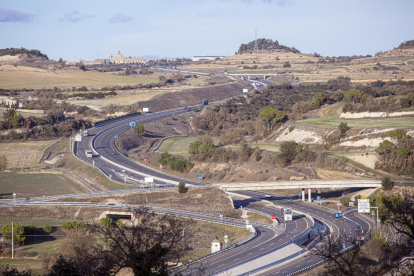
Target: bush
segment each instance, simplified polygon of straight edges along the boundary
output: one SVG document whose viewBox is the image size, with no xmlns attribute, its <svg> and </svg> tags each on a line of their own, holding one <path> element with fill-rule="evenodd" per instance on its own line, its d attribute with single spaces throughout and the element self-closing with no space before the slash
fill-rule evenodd
<svg viewBox="0 0 414 276">
<path fill-rule="evenodd" d="M 182 181 L 180 181 L 178 187 L 178 192 L 181 193 L 187 193 L 188 189 L 185 187 L 185 183 Z"/>
<path fill-rule="evenodd" d="M 382 186 L 383 189 L 386 190 L 391 190 L 393 187 L 393 183 L 391 179 L 389 178 L 391 177 L 385 176 L 387 177 L 383 177 L 381 182 Z"/>
<path fill-rule="evenodd" d="M 81 229 L 86 229 L 86 224 L 83 222 L 79 222 L 74 221 L 70 222 L 67 222 L 62 224 L 61 227 L 63 230 L 71 230 L 80 228 Z"/>
<path fill-rule="evenodd" d="M 347 123 L 343 123 L 342 121 L 338 127 L 339 131 L 340 129 L 341 134 L 343 134 L 347 132 L 350 128 L 348 127 Z"/>
<path fill-rule="evenodd" d="M 52 232 L 52 227 L 49 225 L 47 224 L 42 227 L 43 231 L 49 234 Z"/>
<path fill-rule="evenodd" d="M 22 245 L 23 245 L 26 238 L 20 236 L 24 234 L 24 227 L 20 224 L 16 222 L 13 222 L 13 228 L 14 242 L 19 244 Z M 2 231 L 6 239 L 10 239 L 11 241 L 12 235 L 12 224 L 3 226 Z"/>
<path fill-rule="evenodd" d="M 292 65 L 288 62 L 285 62 L 283 66 L 283 68 L 290 68 L 291 66 Z"/>
<path fill-rule="evenodd" d="M 340 199 L 340 203 L 344 206 L 349 207 L 349 205 L 350 201 L 351 201 L 349 197 L 341 197 Z"/>
<path fill-rule="evenodd" d="M 146 135 L 145 134 L 145 129 L 143 124 L 141 123 L 137 124 L 134 128 L 134 131 L 138 134 L 142 136 Z"/>
<path fill-rule="evenodd" d="M 289 128 L 289 132 L 291 132 L 296 128 L 292 126 L 290 127 Z"/>
</svg>

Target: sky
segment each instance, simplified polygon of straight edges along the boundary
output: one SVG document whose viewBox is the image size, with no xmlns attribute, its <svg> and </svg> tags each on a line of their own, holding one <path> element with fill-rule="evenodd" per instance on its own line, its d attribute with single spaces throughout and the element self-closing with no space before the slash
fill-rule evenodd
<svg viewBox="0 0 414 276">
<path fill-rule="evenodd" d="M 20 48 L 37 49 L 48 55 L 50 59 L 72 61 L 76 59 L 93 60 L 97 57 L 107 58 L 120 52 L 125 56 L 135 56 L 150 55 L 162 57 L 190 57 L 200 55 L 233 55 L 241 44 L 254 40 L 256 28 L 258 37 L 276 40 L 283 45 L 296 48 L 303 53 L 312 53 L 317 52 L 325 56 L 358 55 L 374 54 L 380 51 L 391 50 L 402 42 L 414 39 L 414 0 L 408 0 L 164 0 L 119 0 L 115 1 L 103 0 L 0 0 L 0 48 Z"/>
</svg>

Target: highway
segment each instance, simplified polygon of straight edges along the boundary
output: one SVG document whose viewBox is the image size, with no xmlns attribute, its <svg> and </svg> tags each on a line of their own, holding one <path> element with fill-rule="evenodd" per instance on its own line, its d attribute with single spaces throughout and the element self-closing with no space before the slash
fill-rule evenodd
<svg viewBox="0 0 414 276">
<path fill-rule="evenodd" d="M 130 128 L 129 123 L 134 121 L 135 124 L 148 122 L 180 114 L 185 113 L 187 108 L 181 108 L 179 109 L 171 110 L 154 113 L 149 113 L 145 115 L 137 115 L 126 118 L 117 119 L 90 129 L 88 137 L 82 136 L 82 142 L 75 142 L 74 149 L 74 154 L 83 161 L 98 168 L 113 180 L 119 183 L 135 183 L 129 179 L 125 182 L 124 175 L 130 178 L 143 181 L 146 176 L 152 176 L 156 184 L 178 184 L 178 182 L 184 180 L 186 184 L 195 185 L 207 185 L 197 181 L 185 179 L 167 174 L 140 164 L 123 156 L 118 150 L 113 147 L 115 138 Z M 88 149 L 92 150 L 94 154 L 92 158 L 87 158 L 84 151 Z M 201 106 L 193 106 L 196 107 L 201 108 Z"/>
<path fill-rule="evenodd" d="M 282 222 L 280 229 L 262 226 L 255 226 L 259 234 L 255 239 L 247 243 L 204 259 L 202 263 L 203 268 L 202 275 L 210 275 L 226 273 L 235 274 L 237 269 L 244 268 L 243 273 L 256 272 L 265 275 L 288 275 L 322 261 L 320 257 L 309 255 L 300 242 L 294 246 L 298 247 L 296 258 L 291 261 L 282 259 L 280 263 L 262 271 L 256 268 L 250 271 L 249 265 L 253 262 L 263 262 L 262 266 L 270 264 L 262 261 L 264 256 L 274 254 L 285 249 L 297 237 L 307 229 L 314 226 L 312 218 L 320 220 L 330 228 L 331 233 L 337 239 L 341 233 L 353 238 L 365 234 L 374 227 L 373 223 L 359 216 L 353 211 L 347 212 L 343 218 L 334 218 L 334 212 L 297 200 L 291 200 L 285 197 L 279 197 L 265 198 L 263 193 L 247 191 L 236 191 L 240 196 L 255 198 L 253 199 L 238 199 L 234 201 L 235 207 L 242 207 L 270 215 L 275 215 L 279 220 L 283 221 L 280 209 L 257 203 L 256 200 L 267 200 L 279 206 L 291 207 L 296 213 L 292 221 Z M 177 184 L 182 178 L 164 173 L 161 171 L 149 168 L 125 157 L 114 147 L 114 139 L 122 133 L 130 128 L 129 122 L 144 123 L 184 113 L 187 108 L 178 109 L 133 116 L 110 121 L 89 130 L 89 136 L 83 137 L 81 142 L 75 142 L 73 153 L 83 161 L 98 168 L 108 176 L 119 183 L 125 182 L 123 175 L 128 175 L 127 184 L 132 184 L 131 178 L 141 181 L 147 176 L 152 176 L 157 184 Z M 183 275 L 191 276 L 200 274 L 199 263 L 191 264 L 188 270 L 183 271 Z M 197 181 L 186 179 L 186 184 L 197 186 L 207 185 Z M 90 149 L 95 153 L 91 159 L 85 156 L 85 149 Z M 306 213 L 309 217 L 300 214 Z"/>
<path fill-rule="evenodd" d="M 373 222 L 359 215 L 355 209 L 345 213 L 344 218 L 335 218 L 334 212 L 303 202 L 300 200 L 291 200 L 281 197 L 277 197 L 265 198 L 263 193 L 253 192 L 241 191 L 239 192 L 233 192 L 241 195 L 248 196 L 262 200 L 267 200 L 284 207 L 290 207 L 294 210 L 298 210 L 304 213 L 309 213 L 312 217 L 320 220 L 326 224 L 331 228 L 335 239 L 337 239 L 340 234 L 347 235 L 352 239 L 356 239 L 358 236 L 362 236 L 375 227 Z M 321 257 L 309 255 L 310 254 L 303 254 L 303 256 L 291 262 L 285 262 L 279 265 L 269 269 L 258 275 L 287 275 L 295 272 L 299 270 L 304 269 L 310 265 L 322 261 Z M 349 247 L 350 243 L 345 245 Z"/>
</svg>

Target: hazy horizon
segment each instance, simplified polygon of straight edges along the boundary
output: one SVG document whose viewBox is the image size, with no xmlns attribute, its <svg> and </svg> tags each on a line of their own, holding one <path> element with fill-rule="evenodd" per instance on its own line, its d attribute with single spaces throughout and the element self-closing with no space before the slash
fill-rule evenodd
<svg viewBox="0 0 414 276">
<path fill-rule="evenodd" d="M 160 0 L 140 2 L 125 0 L 115 2 L 105 1 L 74 1 L 57 3 L 49 0 L 30 1 L 26 0 L 17 1 L 5 0 L 0 7 L 0 35 L 4 38 L 0 42 L 0 48 L 21 47 L 40 50 L 54 60 L 61 58 L 68 61 L 76 59 L 94 60 L 99 52 L 99 58 L 106 58 L 120 51 L 125 56 L 159 55 L 161 57 L 180 57 L 182 52 L 184 57 L 191 57 L 197 55 L 233 55 L 241 44 L 254 40 L 255 28 L 258 32 L 258 37 L 278 40 L 280 44 L 296 48 L 303 53 L 318 53 L 327 56 L 376 54 L 376 52 L 390 50 L 398 46 L 401 42 L 414 39 L 414 18 L 411 13 L 414 9 L 414 1 L 404 0 L 391 1 L 381 0 L 377 1 L 367 0 L 363 2 L 355 0 L 340 3 L 323 0 L 310 1 L 300 0 L 200 0 L 195 2 L 187 0 Z"/>
</svg>

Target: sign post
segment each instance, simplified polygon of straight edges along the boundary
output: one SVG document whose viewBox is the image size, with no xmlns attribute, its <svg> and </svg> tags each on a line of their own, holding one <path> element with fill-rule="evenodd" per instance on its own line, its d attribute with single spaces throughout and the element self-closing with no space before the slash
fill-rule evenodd
<svg viewBox="0 0 414 276">
<path fill-rule="evenodd" d="M 338 213 L 339 211 L 339 206 L 343 204 L 340 203 L 337 203 L 338 209 Z"/>
<path fill-rule="evenodd" d="M 320 204 L 321 206 L 321 196 L 317 196 L 317 200 Z"/>
<path fill-rule="evenodd" d="M 162 168 L 162 164 L 159 165 L 161 171 Z"/>
<path fill-rule="evenodd" d="M 130 124 L 129 124 L 132 130 L 132 127 L 136 126 L 135 122 L 130 122 Z"/>
<path fill-rule="evenodd" d="M 146 165 L 146 163 L 147 159 L 145 157 L 144 161 Z"/>
<path fill-rule="evenodd" d="M 199 174 L 198 176 L 200 179 L 201 181 L 202 177 L 202 174 Z"/>
<path fill-rule="evenodd" d="M 370 200 L 368 199 L 358 199 L 358 213 L 369 213 L 370 211 Z"/>
<path fill-rule="evenodd" d="M 302 195 L 301 194 L 300 192 L 298 195 L 299 199 L 300 199 Z"/>
<path fill-rule="evenodd" d="M 17 197 L 16 193 L 13 193 L 14 202 L 16 202 L 16 197 Z"/>
<path fill-rule="evenodd" d="M 226 247 L 227 247 L 228 237 L 228 235 L 225 235 L 224 238 L 224 242 L 226 243 Z"/>
</svg>

